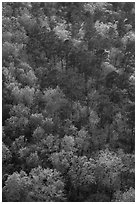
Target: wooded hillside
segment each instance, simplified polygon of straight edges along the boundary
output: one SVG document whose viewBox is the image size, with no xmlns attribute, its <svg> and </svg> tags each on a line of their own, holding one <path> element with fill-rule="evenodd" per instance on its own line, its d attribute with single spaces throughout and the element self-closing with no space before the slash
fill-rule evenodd
<svg viewBox="0 0 137 204">
<path fill-rule="evenodd" d="M 2 166 L 3 201 L 8 202 L 128 202 L 135 201 L 135 170 L 134 166 L 135 158 L 134 154 L 135 148 L 135 2 L 113 2 L 109 3 L 77 2 L 31 2 L 3 2 L 2 7 L 2 65 L 2 121 L 3 125 Z"/>
</svg>

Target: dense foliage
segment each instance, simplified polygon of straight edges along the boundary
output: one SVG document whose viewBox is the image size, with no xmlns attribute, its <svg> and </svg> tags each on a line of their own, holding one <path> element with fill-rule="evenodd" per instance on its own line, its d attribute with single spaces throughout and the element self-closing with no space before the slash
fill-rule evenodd
<svg viewBox="0 0 137 204">
<path fill-rule="evenodd" d="M 135 122 L 135 29 L 135 4 L 131 2 L 94 3 L 90 2 L 41 2 L 34 3 L 26 2 L 4 2 L 2 6 L 3 11 L 2 16 L 2 40 L 3 46 L 2 55 L 3 67 L 2 72 L 3 76 L 2 80 L 3 132 L 2 158 L 3 168 L 3 201 L 8 202 L 65 202 L 83 201 L 92 202 L 133 202 L 135 198 L 134 180 L 135 174 L 134 166 Z"/>
</svg>

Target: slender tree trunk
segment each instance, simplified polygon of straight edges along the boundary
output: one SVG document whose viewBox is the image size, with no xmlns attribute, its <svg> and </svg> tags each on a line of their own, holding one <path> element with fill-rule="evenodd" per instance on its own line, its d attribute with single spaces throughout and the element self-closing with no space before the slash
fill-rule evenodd
<svg viewBox="0 0 137 204">
<path fill-rule="evenodd" d="M 68 55 L 66 53 L 66 72 L 68 69 Z"/>
<path fill-rule="evenodd" d="M 53 61 L 54 67 L 56 64 L 56 58 L 57 57 L 53 56 Z"/>
<path fill-rule="evenodd" d="M 134 139 L 133 141 L 134 133 L 134 127 L 132 127 L 132 133 L 130 141 L 130 152 L 132 153 L 134 150 L 135 149 L 134 144 Z"/>
<path fill-rule="evenodd" d="M 85 74 L 84 73 L 85 83 L 85 93 L 86 99 L 87 113 L 87 121 L 89 119 L 90 113 L 89 99 L 88 94 L 88 86 L 87 88 L 88 83 L 87 85 L 88 80 L 88 76 Z"/>
<path fill-rule="evenodd" d="M 61 66 L 62 72 L 64 67 L 63 61 L 62 57 L 61 60 Z"/>
</svg>

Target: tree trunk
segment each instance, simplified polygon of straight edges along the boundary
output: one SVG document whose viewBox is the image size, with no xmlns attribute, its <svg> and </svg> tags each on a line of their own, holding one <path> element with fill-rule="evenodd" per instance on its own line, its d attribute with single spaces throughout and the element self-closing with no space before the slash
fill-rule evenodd
<svg viewBox="0 0 137 204">
<path fill-rule="evenodd" d="M 89 99 L 88 94 L 88 87 L 87 86 L 88 78 L 87 74 L 84 74 L 85 82 L 85 93 L 86 101 L 87 111 L 86 109 L 87 113 L 87 121 L 89 119 L 90 113 Z"/>
</svg>

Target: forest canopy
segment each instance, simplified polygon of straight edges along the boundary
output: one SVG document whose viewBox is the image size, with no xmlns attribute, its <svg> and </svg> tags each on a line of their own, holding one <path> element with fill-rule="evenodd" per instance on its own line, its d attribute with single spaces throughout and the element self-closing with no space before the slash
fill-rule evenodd
<svg viewBox="0 0 137 204">
<path fill-rule="evenodd" d="M 31 2 L 2 2 L 2 9 L 2 186 L 3 202 L 135 202 L 135 197 L 135 81 L 135 2 Z"/>
</svg>

